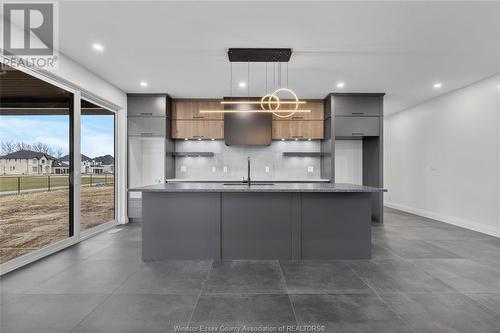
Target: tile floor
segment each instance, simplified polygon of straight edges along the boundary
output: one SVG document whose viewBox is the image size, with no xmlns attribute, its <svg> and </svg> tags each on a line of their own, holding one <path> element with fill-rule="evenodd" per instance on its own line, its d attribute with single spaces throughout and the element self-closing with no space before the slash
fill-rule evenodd
<svg viewBox="0 0 500 333">
<path fill-rule="evenodd" d="M 28 332 L 175 332 L 174 325 L 239 326 L 326 325 L 326 332 L 500 332 L 500 239 L 386 208 L 386 224 L 373 227 L 373 259 L 368 261 L 322 261 L 318 262 L 238 261 L 217 262 L 205 261 L 177 261 L 150 263 L 141 262 L 140 224 L 122 225 L 117 233 L 104 233 L 5 276 L 0 281 L 1 292 L 0 329 L 1 333 Z"/>
</svg>

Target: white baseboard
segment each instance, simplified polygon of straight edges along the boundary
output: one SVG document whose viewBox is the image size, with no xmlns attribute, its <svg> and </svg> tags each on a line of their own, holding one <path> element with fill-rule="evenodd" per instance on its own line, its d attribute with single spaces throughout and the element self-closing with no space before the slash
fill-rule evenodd
<svg viewBox="0 0 500 333">
<path fill-rule="evenodd" d="M 465 220 L 450 216 L 429 211 L 394 203 L 389 202 L 385 201 L 384 205 L 388 207 L 428 218 L 460 227 L 478 232 L 497 237 L 500 237 L 500 231 L 498 228 L 482 225 L 471 221 Z"/>
</svg>

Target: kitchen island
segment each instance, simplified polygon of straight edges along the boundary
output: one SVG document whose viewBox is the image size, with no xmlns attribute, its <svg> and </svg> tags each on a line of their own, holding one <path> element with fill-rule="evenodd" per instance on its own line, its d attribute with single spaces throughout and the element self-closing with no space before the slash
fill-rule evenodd
<svg viewBox="0 0 500 333">
<path fill-rule="evenodd" d="M 312 259 L 371 259 L 371 195 L 385 189 L 349 184 L 319 183 L 267 183 L 250 185 L 233 183 L 166 183 L 129 189 L 129 191 L 142 192 L 142 256 L 144 261 L 179 259 L 275 259 L 289 260 Z"/>
</svg>

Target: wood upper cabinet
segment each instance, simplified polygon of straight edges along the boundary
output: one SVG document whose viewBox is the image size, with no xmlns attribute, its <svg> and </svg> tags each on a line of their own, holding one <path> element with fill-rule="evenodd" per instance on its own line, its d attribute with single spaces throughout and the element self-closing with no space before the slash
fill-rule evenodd
<svg viewBox="0 0 500 333">
<path fill-rule="evenodd" d="M 302 120 L 324 120 L 324 100 L 306 100 L 306 104 L 300 104 L 298 109 L 307 109 L 312 111 L 308 113 L 296 113 L 290 117 L 286 118 L 280 118 L 273 114 L 273 121 Z"/>
<path fill-rule="evenodd" d="M 188 120 L 176 119 L 172 121 L 172 139 L 194 139 L 198 138 L 205 139 L 224 139 L 224 120 Z"/>
<path fill-rule="evenodd" d="M 223 105 L 220 104 L 221 100 L 176 99 L 172 100 L 172 119 L 191 120 L 223 120 L 223 113 L 200 113 L 199 110 L 218 110 L 223 109 Z"/>
<path fill-rule="evenodd" d="M 272 139 L 324 139 L 324 122 L 321 120 L 304 121 L 296 120 L 282 120 L 278 121 L 273 121 L 272 126 Z"/>
</svg>

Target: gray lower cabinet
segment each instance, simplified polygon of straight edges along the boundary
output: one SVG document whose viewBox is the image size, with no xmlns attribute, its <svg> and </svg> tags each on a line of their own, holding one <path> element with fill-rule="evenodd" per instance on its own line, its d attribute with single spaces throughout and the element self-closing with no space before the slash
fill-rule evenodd
<svg viewBox="0 0 500 333">
<path fill-rule="evenodd" d="M 167 105 L 166 100 L 166 96 L 141 96 L 135 95 L 128 98 L 127 110 L 128 116 L 136 117 L 135 116 L 141 117 L 156 116 L 163 117 L 168 116 L 166 107 Z"/>
<path fill-rule="evenodd" d="M 131 219 L 141 219 L 142 215 L 142 203 L 140 198 L 130 198 L 128 201 L 128 217 Z"/>
<path fill-rule="evenodd" d="M 151 137 L 158 136 L 165 137 L 166 129 L 166 118 L 162 118 L 160 117 L 156 118 L 154 117 L 150 118 L 144 117 L 143 118 L 137 117 L 129 117 L 128 120 L 128 136 L 137 136 L 146 137 L 153 136 Z"/>
<path fill-rule="evenodd" d="M 221 252 L 222 259 L 278 259 L 287 260 L 292 259 L 292 240 L 290 236 L 292 232 L 292 212 L 291 208 L 292 198 L 292 193 L 222 193 L 221 238 L 222 243 Z"/>
<path fill-rule="evenodd" d="M 340 96 L 335 98 L 333 106 L 335 116 L 381 116 L 381 104 L 379 96 Z"/>
<path fill-rule="evenodd" d="M 380 117 L 335 117 L 334 121 L 335 131 L 335 137 L 342 138 L 351 138 L 369 136 L 379 136 L 380 132 Z"/>
</svg>

